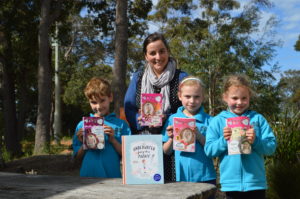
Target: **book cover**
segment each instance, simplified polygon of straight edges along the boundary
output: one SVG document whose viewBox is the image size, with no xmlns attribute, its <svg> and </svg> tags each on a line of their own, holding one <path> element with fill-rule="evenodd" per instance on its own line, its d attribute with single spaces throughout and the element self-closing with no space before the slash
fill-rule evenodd
<svg viewBox="0 0 300 199">
<path fill-rule="evenodd" d="M 141 96 L 141 115 L 142 119 L 141 120 L 142 126 L 162 126 L 162 94 L 158 93 L 142 93 Z"/>
<path fill-rule="evenodd" d="M 83 148 L 84 150 L 91 149 L 102 149 L 105 147 L 104 130 L 103 123 L 104 125 L 104 119 L 100 117 L 83 117 L 83 130 L 84 128 L 83 137 Z"/>
<path fill-rule="evenodd" d="M 180 118 L 174 117 L 173 120 L 173 149 L 176 150 L 188 152 L 195 152 L 196 130 L 196 122 L 194 118 Z"/>
<path fill-rule="evenodd" d="M 163 154 L 162 143 L 162 135 L 132 135 L 130 136 L 122 136 L 122 166 L 123 184 L 164 184 Z"/>
<path fill-rule="evenodd" d="M 231 128 L 232 130 L 232 134 L 230 139 L 228 142 L 228 153 L 229 155 L 238 154 L 250 154 L 251 152 L 251 145 L 248 141 L 246 136 L 246 132 L 250 127 L 250 119 L 245 116 L 241 116 L 239 117 L 228 118 L 226 121 L 227 126 Z"/>
</svg>

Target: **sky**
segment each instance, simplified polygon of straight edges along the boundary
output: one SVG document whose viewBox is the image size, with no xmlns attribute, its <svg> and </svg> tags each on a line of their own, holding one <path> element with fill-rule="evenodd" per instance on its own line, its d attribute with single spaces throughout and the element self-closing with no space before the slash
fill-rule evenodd
<svg viewBox="0 0 300 199">
<path fill-rule="evenodd" d="M 271 63 L 277 63 L 280 67 L 280 71 L 293 70 L 300 70 L 300 51 L 295 51 L 294 46 L 300 34 L 300 0 L 270 0 L 273 4 L 273 8 L 263 10 L 262 15 L 262 22 L 273 14 L 279 21 L 279 23 L 275 30 L 276 30 L 276 39 L 282 40 L 282 46 L 275 49 L 277 54 L 274 58 Z M 150 32 L 152 32 L 151 29 L 154 30 L 157 28 L 154 24 L 150 24 Z M 250 0 L 240 0 L 241 6 L 246 2 Z M 152 1 L 155 6 L 158 0 L 152 0 Z M 276 78 L 281 77 L 277 73 Z"/>
</svg>

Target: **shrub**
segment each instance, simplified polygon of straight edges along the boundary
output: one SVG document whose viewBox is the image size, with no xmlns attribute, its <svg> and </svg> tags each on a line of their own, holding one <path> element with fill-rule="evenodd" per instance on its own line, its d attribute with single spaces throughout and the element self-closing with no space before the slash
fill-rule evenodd
<svg viewBox="0 0 300 199">
<path fill-rule="evenodd" d="M 288 199 L 292 199 L 299 198 L 300 171 L 299 152 L 300 154 L 300 117 L 299 119 L 300 112 L 292 116 L 288 114 L 290 112 L 286 111 L 282 117 L 274 117 L 273 121 L 271 124 L 276 137 L 277 143 L 276 153 L 272 156 L 267 158 L 266 163 L 269 188 L 267 191 L 267 198 L 274 199 L 282 199 L 280 198 Z"/>
</svg>

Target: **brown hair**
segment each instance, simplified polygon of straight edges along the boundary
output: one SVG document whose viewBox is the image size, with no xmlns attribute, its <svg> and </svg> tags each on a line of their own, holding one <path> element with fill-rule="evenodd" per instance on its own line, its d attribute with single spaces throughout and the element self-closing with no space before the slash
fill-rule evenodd
<svg viewBox="0 0 300 199">
<path fill-rule="evenodd" d="M 110 97 L 112 93 L 111 91 L 111 87 L 109 82 L 101 78 L 97 77 L 93 77 L 87 84 L 84 90 L 84 92 L 85 96 L 89 99 L 91 99 L 95 97 L 97 98 L 100 96 L 108 96 Z"/>
<path fill-rule="evenodd" d="M 144 40 L 143 45 L 143 52 L 145 56 L 147 52 L 147 47 L 150 43 L 160 40 L 163 42 L 167 49 L 170 54 L 170 49 L 168 44 L 166 40 L 162 34 L 156 32 L 151 34 Z"/>
<path fill-rule="evenodd" d="M 242 87 L 246 87 L 249 91 L 250 96 L 253 96 L 253 92 L 251 88 L 250 80 L 249 80 L 248 76 L 239 74 L 235 75 L 233 75 L 227 76 L 224 82 L 223 91 L 223 93 L 226 93 L 229 89 L 231 86 Z"/>
</svg>

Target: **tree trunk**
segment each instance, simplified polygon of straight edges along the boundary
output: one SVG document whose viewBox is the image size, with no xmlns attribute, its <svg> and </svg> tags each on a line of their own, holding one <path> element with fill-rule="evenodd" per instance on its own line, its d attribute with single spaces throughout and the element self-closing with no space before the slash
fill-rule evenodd
<svg viewBox="0 0 300 199">
<path fill-rule="evenodd" d="M 120 113 L 120 110 L 123 106 L 126 89 L 126 84 L 125 80 L 126 80 L 127 58 L 128 33 L 128 29 L 127 8 L 127 0 L 117 0 L 116 7 L 116 25 L 115 48 L 115 56 L 114 71 L 113 69 L 114 75 L 113 85 L 114 91 L 114 108 L 115 112 L 119 117 Z"/>
<path fill-rule="evenodd" d="M 59 44 L 57 39 L 58 35 L 58 26 L 56 23 L 56 28 L 55 33 L 56 37 L 54 46 L 55 48 L 55 89 L 54 99 L 55 103 L 54 107 L 54 115 L 53 132 L 54 140 L 56 144 L 59 144 L 60 140 L 61 132 L 61 91 L 59 65 Z"/>
<path fill-rule="evenodd" d="M 49 28 L 51 24 L 50 21 L 50 10 L 51 0 L 41 1 L 41 15 L 39 29 L 39 55 L 38 78 L 38 109 L 36 127 L 34 154 L 44 154 L 48 152 L 50 144 L 50 132 L 49 134 L 50 126 L 51 99 L 52 90 L 51 87 L 52 82 L 51 79 L 50 51 L 49 36 Z"/>
<path fill-rule="evenodd" d="M 1 55 L 2 73 L 2 83 L 3 91 L 2 95 L 3 105 L 4 129 L 4 134 L 5 144 L 7 151 L 11 153 L 13 157 L 17 155 L 21 152 L 21 147 L 18 139 L 17 128 L 16 104 L 15 95 L 15 79 L 14 68 L 12 62 L 13 57 L 12 56 L 12 52 L 9 33 L 2 32 L 0 35 L 3 42 L 4 49 Z"/>
</svg>

